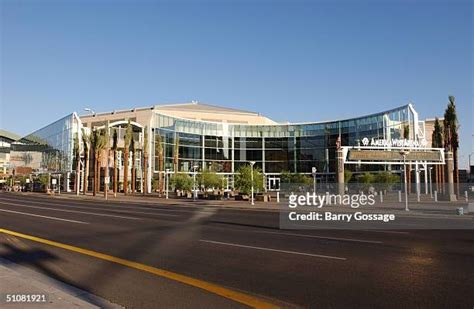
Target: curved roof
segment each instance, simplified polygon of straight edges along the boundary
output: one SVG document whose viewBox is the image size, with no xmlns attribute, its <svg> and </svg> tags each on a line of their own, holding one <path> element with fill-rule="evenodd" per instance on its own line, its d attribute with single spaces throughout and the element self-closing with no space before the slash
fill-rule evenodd
<svg viewBox="0 0 474 309">
<path fill-rule="evenodd" d="M 194 102 L 188 103 L 169 104 L 163 105 L 154 105 L 155 109 L 161 111 L 192 111 L 199 112 L 212 113 L 216 112 L 218 113 L 241 114 L 255 115 L 257 116 L 261 114 L 254 112 L 226 107 L 219 106 L 208 104 L 200 103 L 196 101 L 192 101 Z"/>
</svg>

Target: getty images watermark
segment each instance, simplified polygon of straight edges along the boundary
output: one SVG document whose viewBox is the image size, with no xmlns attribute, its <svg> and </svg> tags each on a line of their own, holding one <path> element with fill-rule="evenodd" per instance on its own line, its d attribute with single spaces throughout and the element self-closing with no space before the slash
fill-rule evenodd
<svg viewBox="0 0 474 309">
<path fill-rule="evenodd" d="M 354 227 L 355 223 L 359 227 L 363 224 L 386 223 L 396 220 L 395 214 L 391 213 L 371 213 L 360 211 L 359 207 L 368 207 L 376 205 L 376 195 L 360 193 L 356 194 L 321 194 L 307 192 L 297 194 L 291 193 L 288 197 L 288 205 L 289 211 L 280 212 L 280 224 L 281 228 L 297 229 L 300 228 L 347 228 Z"/>
</svg>

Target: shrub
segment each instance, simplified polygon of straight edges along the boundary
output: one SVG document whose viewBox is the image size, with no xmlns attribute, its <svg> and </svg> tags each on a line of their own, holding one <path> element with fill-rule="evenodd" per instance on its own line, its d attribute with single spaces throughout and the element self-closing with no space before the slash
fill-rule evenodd
<svg viewBox="0 0 474 309">
<path fill-rule="evenodd" d="M 175 190 L 187 191 L 191 191 L 192 190 L 193 182 L 191 177 L 187 174 L 182 174 L 178 173 L 173 175 L 172 176 L 170 180 L 171 185 L 175 188 Z"/>
<path fill-rule="evenodd" d="M 252 169 L 250 165 L 248 165 L 240 168 L 238 172 L 235 176 L 235 187 L 241 192 L 245 194 L 250 194 L 252 186 Z M 263 175 L 260 168 L 255 168 L 254 166 L 253 171 L 253 184 L 255 192 L 263 191 L 264 185 Z"/>
</svg>

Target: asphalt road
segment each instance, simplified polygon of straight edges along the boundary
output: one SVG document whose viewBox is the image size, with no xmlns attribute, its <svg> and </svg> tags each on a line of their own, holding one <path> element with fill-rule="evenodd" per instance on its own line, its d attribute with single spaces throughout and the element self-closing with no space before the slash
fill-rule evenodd
<svg viewBox="0 0 474 309">
<path fill-rule="evenodd" d="M 0 228 L 86 249 L 193 278 L 248 295 L 282 307 L 334 308 L 387 307 L 474 308 L 474 230 L 390 230 L 370 231 L 348 230 L 315 230 L 293 231 L 279 229 L 279 214 L 275 212 L 220 209 L 202 206 L 164 205 L 57 199 L 44 196 L 28 196 L 0 193 Z M 162 276 L 73 251 L 6 234 L 0 233 L 0 257 L 26 266 L 128 308 L 237 308 L 245 306 L 238 302 L 218 295 L 209 290 L 199 288 Z"/>
</svg>

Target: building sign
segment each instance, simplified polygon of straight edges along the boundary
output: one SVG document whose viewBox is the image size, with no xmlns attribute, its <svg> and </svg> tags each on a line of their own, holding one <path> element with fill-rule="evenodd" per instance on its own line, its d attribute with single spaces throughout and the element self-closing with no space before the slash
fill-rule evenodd
<svg viewBox="0 0 474 309">
<path fill-rule="evenodd" d="M 365 150 L 350 149 L 348 155 L 348 160 L 353 161 L 403 161 L 403 155 L 398 152 L 394 151 Z M 442 158 L 439 151 L 410 151 L 406 156 L 406 161 L 420 161 L 441 162 Z"/>
<path fill-rule="evenodd" d="M 372 138 L 370 139 L 366 137 L 362 139 L 362 142 L 363 146 L 382 147 L 386 148 L 387 147 L 413 148 L 423 148 L 427 146 L 427 141 L 424 139 L 420 140 L 422 141 L 403 139 L 376 139 Z"/>
</svg>

